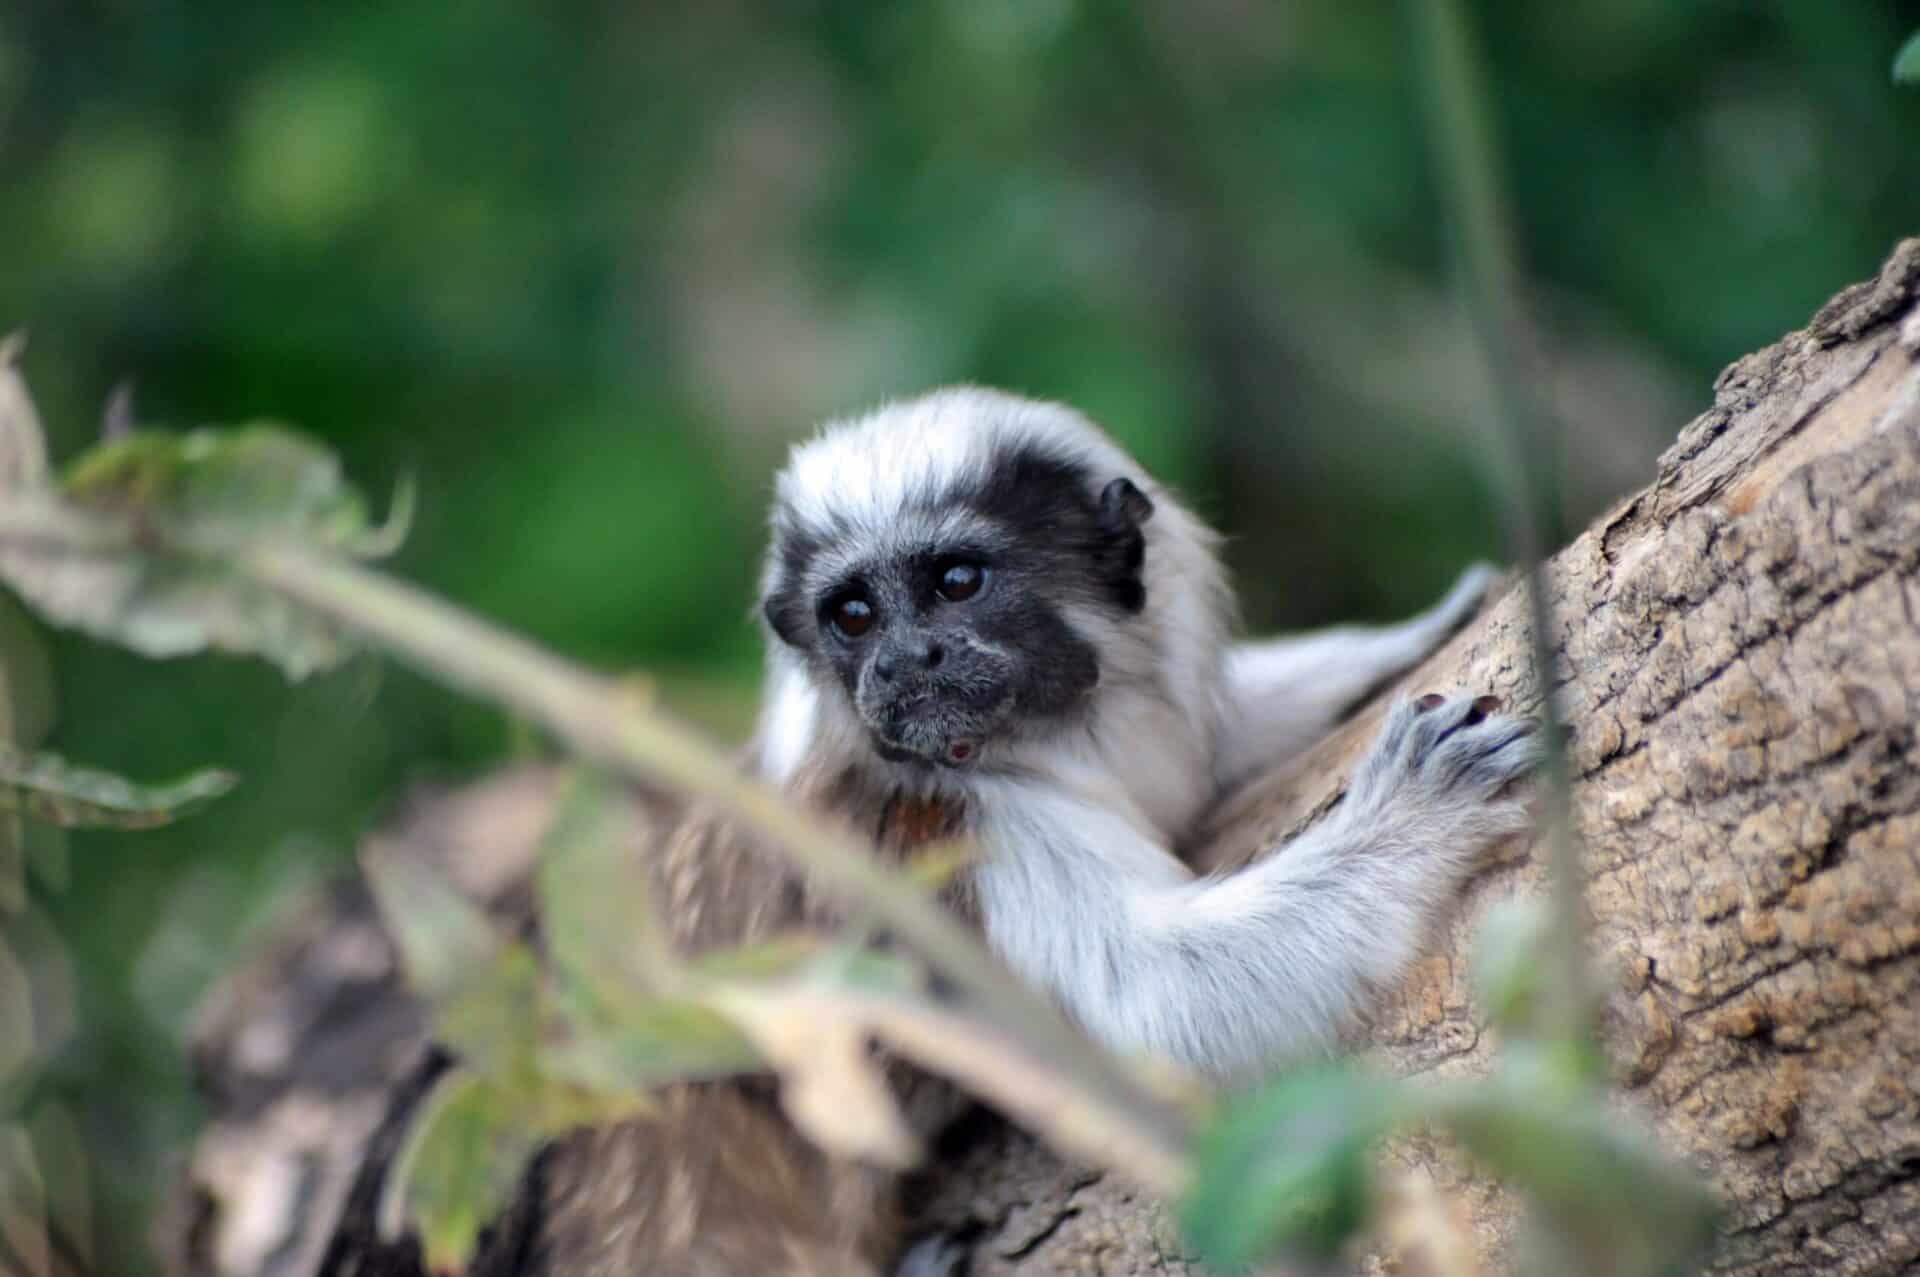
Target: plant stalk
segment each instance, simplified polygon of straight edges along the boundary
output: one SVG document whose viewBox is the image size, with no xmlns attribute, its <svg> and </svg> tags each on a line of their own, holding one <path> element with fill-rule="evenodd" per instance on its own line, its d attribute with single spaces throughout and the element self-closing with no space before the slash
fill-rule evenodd
<svg viewBox="0 0 1920 1277">
<path fill-rule="evenodd" d="M 1523 570 L 1529 606 L 1532 652 L 1546 752 L 1541 820 L 1552 872 L 1553 935 L 1543 1028 L 1585 1040 L 1595 1032 L 1597 1006 L 1586 968 L 1583 868 L 1573 826 L 1565 725 L 1558 698 L 1553 611 L 1544 564 L 1553 500 L 1554 453 L 1550 413 L 1529 366 L 1536 346 L 1502 183 L 1478 49 L 1460 0 L 1407 0 L 1412 29 L 1421 56 L 1429 139 L 1441 184 L 1453 269 L 1492 395 L 1487 451 L 1500 472 L 1505 537 Z"/>
<path fill-rule="evenodd" d="M 650 708 L 641 708 L 617 680 L 587 671 L 457 606 L 353 563 L 293 545 L 268 543 L 244 552 L 237 567 L 254 581 L 372 640 L 403 660 L 454 688 L 501 704 L 541 726 L 579 754 L 633 779 L 663 782 L 678 791 L 714 800 L 912 945 L 986 1015 L 1034 1053 L 1085 1085 L 1104 1120 L 1126 1130 L 1128 1146 L 1153 1150 L 1161 1189 L 1185 1180 L 1192 1129 L 1185 1114 L 1146 1088 L 1110 1057 L 1067 1025 L 1054 1009 L 1006 972 L 954 917 L 908 879 L 888 871 L 860 843 L 741 771 L 724 753 L 691 729 Z"/>
</svg>

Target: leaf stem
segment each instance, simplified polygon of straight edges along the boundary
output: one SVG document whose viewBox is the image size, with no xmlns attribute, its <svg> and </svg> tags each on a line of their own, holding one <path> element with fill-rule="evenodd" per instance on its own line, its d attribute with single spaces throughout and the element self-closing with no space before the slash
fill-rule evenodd
<svg viewBox="0 0 1920 1277">
<path fill-rule="evenodd" d="M 954 917 L 908 879 L 886 870 L 862 844 L 739 770 L 719 748 L 657 710 L 639 708 L 616 680 L 585 670 L 457 606 L 364 567 L 298 546 L 278 543 L 258 545 L 240 555 L 238 568 L 256 582 L 367 637 L 415 667 L 461 691 L 494 701 L 541 725 L 576 752 L 629 778 L 656 781 L 725 806 L 800 866 L 882 921 L 1028 1050 L 1084 1084 L 1099 1119 L 1125 1132 L 1128 1146 L 1155 1151 L 1155 1177 L 1169 1183 L 1184 1179 L 1192 1131 L 1185 1115 L 1134 1079 L 1122 1066 L 1067 1025 L 1054 1009 L 1007 973 Z M 1084 1147 L 1084 1133 L 1070 1142 Z"/>
<path fill-rule="evenodd" d="M 1557 693 L 1553 611 L 1544 562 L 1548 526 L 1558 522 L 1552 507 L 1553 443 L 1550 415 L 1528 366 L 1537 343 L 1526 305 L 1512 226 L 1505 202 L 1479 53 L 1460 0 L 1407 0 L 1424 76 L 1431 147 L 1440 176 L 1454 272 L 1492 393 L 1489 453 L 1497 465 L 1506 496 L 1503 512 L 1508 545 L 1523 566 L 1546 756 L 1542 819 L 1551 868 L 1555 942 L 1549 946 L 1545 1028 L 1585 1039 L 1594 1032 L 1596 1007 L 1585 965 L 1582 865 L 1574 832 L 1564 721 Z"/>
</svg>

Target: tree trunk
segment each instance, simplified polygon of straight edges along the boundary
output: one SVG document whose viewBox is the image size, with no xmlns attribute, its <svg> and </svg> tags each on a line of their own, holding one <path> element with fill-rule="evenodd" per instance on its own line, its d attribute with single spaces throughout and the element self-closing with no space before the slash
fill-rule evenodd
<svg viewBox="0 0 1920 1277">
<path fill-rule="evenodd" d="M 1605 1036 L 1628 1105 L 1713 1180 L 1729 1205 L 1729 1232 L 1718 1263 L 1723 1272 L 1895 1274 L 1920 1264 L 1920 632 L 1920 239 L 1899 246 L 1877 279 L 1842 292 L 1806 328 L 1723 372 L 1713 407 L 1682 431 L 1650 486 L 1614 507 L 1550 563 L 1560 695 L 1571 726 L 1576 815 L 1585 843 L 1594 954 L 1608 994 Z M 336 1229 L 367 1227 L 369 1142 L 390 1141 L 424 1048 L 420 1014 L 394 984 L 391 954 L 357 888 L 348 888 L 210 1000 L 199 1054 L 216 1110 L 160 1236 L 177 1272 L 309 1273 Z M 965 1235 L 975 1274 L 1186 1273 L 1162 1213 L 1114 1177 L 1066 1166 L 1025 1136 L 985 1119 L 965 1125 L 910 1195 L 919 1222 Z M 1493 901 L 1546 891 L 1542 862 L 1522 849 L 1481 874 L 1428 960 L 1383 1002 L 1355 1040 L 1399 1072 L 1468 1075 L 1486 1069 L 1492 1048 L 1465 987 L 1466 953 L 1478 918 Z M 422 805 L 397 836 L 458 871 L 476 895 L 515 896 L 545 809 L 549 778 L 522 771 Z M 1262 779 L 1225 807 L 1194 855 L 1205 866 L 1235 866 L 1277 844 L 1325 810 L 1382 712 L 1376 702 L 1286 773 Z M 1512 589 L 1407 681 L 1412 690 L 1491 690 L 1524 707 L 1531 695 L 1524 598 Z M 1411 1138 L 1392 1153 L 1410 1183 L 1437 1189 L 1496 1261 L 1515 1228 L 1511 1202 L 1429 1140 Z"/>
</svg>

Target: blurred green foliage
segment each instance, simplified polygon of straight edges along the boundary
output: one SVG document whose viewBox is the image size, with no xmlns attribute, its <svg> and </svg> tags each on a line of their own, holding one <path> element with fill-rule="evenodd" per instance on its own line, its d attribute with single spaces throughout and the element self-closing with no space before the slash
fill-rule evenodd
<svg viewBox="0 0 1920 1277">
<path fill-rule="evenodd" d="M 746 619 L 766 480 L 784 444 L 820 417 L 946 380 L 975 379 L 1071 400 L 1092 412 L 1232 533 L 1251 623 L 1264 627 L 1409 610 L 1471 556 L 1498 554 L 1453 313 L 1400 11 L 1324 0 L 909 0 L 903 3 L 675 6 L 476 0 L 460 5 L 21 0 L 0 10 L 0 321 L 35 328 L 26 367 L 50 422 L 85 422 L 123 378 L 136 383 L 141 418 L 178 423 L 284 415 L 324 435 L 371 490 L 417 475 L 421 514 L 399 570 L 575 655 L 663 673 L 670 699 L 733 734 L 750 711 L 757 639 Z M 1477 6 L 1564 419 L 1568 517 L 1579 522 L 1640 477 L 1726 361 L 1771 340 L 1920 226 L 1920 98 L 1891 86 L 1886 70 L 1920 5 L 1726 0 L 1489 0 Z M 70 888 L 47 899 L 81 970 L 81 1028 L 54 1078 L 93 1140 L 108 1221 L 135 1221 L 194 1122 L 179 1051 L 191 1005 L 287 883 L 327 872 L 414 781 L 484 765 L 510 747 L 510 725 L 369 661 L 288 692 L 271 669 L 207 658 L 166 667 L 65 635 L 52 640 L 60 752 L 137 776 L 167 776 L 210 762 L 242 771 L 241 790 L 191 823 L 137 836 L 74 835 Z M 140 1263 L 140 1228 L 106 1228 L 108 1272 Z M 2 616 L 0 660 L 24 660 Z"/>
<path fill-rule="evenodd" d="M 1904 44 L 1896 55 L 1892 70 L 1893 79 L 1897 83 L 1908 85 L 1920 84 L 1920 31 L 1916 31 Z"/>
<path fill-rule="evenodd" d="M 1415 1131 L 1442 1136 L 1514 1191 L 1524 1206 L 1513 1271 L 1559 1277 L 1681 1277 L 1701 1271 L 1714 1246 L 1721 1210 L 1706 1181 L 1674 1160 L 1610 1098 L 1606 1067 L 1586 1030 L 1562 1017 L 1540 1016 L 1537 997 L 1514 996 L 1529 985 L 1539 988 L 1552 946 L 1567 942 L 1548 906 L 1539 900 L 1507 902 L 1484 920 L 1474 948 L 1473 965 L 1482 1009 L 1498 1034 L 1493 1068 L 1484 1075 L 1440 1079 L 1376 1076 L 1351 1059 L 1289 1069 L 1245 1096 L 1229 1097 L 1199 1144 L 1197 1175 L 1181 1206 L 1187 1237 L 1203 1260 L 1222 1274 L 1243 1273 L 1278 1253 L 1311 1273 L 1385 1227 L 1376 1177 L 1393 1161 L 1376 1157 L 1383 1137 Z"/>
</svg>

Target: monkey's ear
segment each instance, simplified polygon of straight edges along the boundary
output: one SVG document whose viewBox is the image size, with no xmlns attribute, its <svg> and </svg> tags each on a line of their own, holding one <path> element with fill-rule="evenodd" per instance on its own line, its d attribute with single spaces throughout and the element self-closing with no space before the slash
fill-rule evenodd
<svg viewBox="0 0 1920 1277">
<path fill-rule="evenodd" d="M 781 591 L 769 595 L 763 603 L 762 612 L 770 628 L 777 637 L 790 646 L 801 647 L 801 610 L 791 591 Z"/>
<path fill-rule="evenodd" d="M 1104 488 L 1099 499 L 1102 521 L 1117 529 L 1119 525 L 1137 526 L 1150 518 L 1155 508 L 1150 498 L 1126 477 L 1112 479 Z"/>
<path fill-rule="evenodd" d="M 1146 540 L 1139 527 L 1153 514 L 1154 506 L 1150 498 L 1128 479 L 1120 477 L 1108 482 L 1099 496 L 1097 518 L 1103 541 L 1098 557 L 1099 569 L 1115 602 L 1126 612 L 1137 614 L 1144 608 L 1145 590 L 1142 578 Z"/>
</svg>

